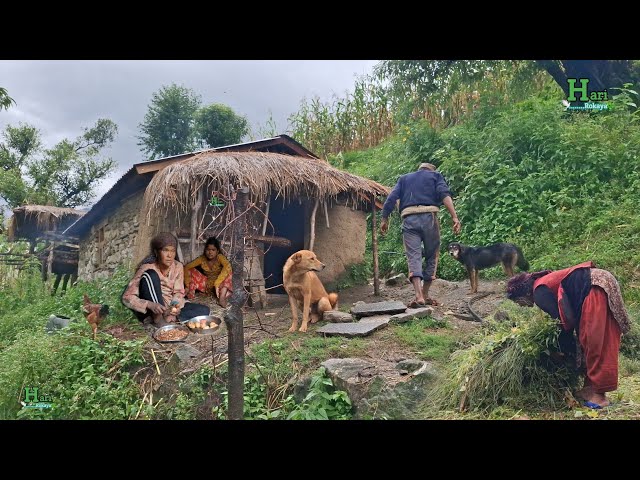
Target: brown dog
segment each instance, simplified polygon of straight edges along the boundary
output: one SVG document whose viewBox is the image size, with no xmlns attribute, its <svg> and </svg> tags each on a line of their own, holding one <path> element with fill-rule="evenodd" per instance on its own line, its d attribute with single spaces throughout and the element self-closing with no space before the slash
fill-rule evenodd
<svg viewBox="0 0 640 480">
<path fill-rule="evenodd" d="M 288 332 L 294 332 L 298 326 L 298 308 L 302 308 L 302 322 L 299 331 L 306 333 L 309 319 L 311 313 L 311 323 L 317 322 L 324 312 L 336 308 L 338 297 L 336 293 L 328 294 L 320 280 L 314 272 L 323 270 L 326 266 L 318 260 L 314 252 L 307 250 L 300 250 L 289 257 L 283 268 L 283 286 L 288 294 L 292 315 L 292 324 Z"/>
</svg>

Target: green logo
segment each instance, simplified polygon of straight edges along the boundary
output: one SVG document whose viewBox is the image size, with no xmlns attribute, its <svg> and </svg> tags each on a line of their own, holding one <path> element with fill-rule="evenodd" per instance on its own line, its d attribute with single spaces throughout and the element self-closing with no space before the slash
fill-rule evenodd
<svg viewBox="0 0 640 480">
<path fill-rule="evenodd" d="M 220 208 L 225 206 L 225 203 L 219 199 L 214 194 L 211 199 L 209 203 L 210 206 Z"/>
<path fill-rule="evenodd" d="M 24 400 L 20 402 L 23 408 L 52 408 L 52 400 L 50 395 L 41 393 L 39 395 L 39 387 L 24 387 Z"/>
<path fill-rule="evenodd" d="M 596 111 L 608 109 L 608 103 L 598 103 L 600 102 L 605 102 L 609 99 L 607 91 L 595 91 L 589 92 L 588 90 L 589 78 L 583 78 L 579 79 L 573 78 L 567 78 L 569 94 L 566 101 L 563 101 L 568 110 L 596 110 Z M 570 102 L 577 102 L 575 101 L 584 102 L 582 105 L 571 105 Z"/>
</svg>

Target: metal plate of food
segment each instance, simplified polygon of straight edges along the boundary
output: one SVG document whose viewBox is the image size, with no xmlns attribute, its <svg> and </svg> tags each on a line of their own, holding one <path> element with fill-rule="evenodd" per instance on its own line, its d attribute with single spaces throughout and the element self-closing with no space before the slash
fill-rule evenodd
<svg viewBox="0 0 640 480">
<path fill-rule="evenodd" d="M 153 337 L 155 340 L 164 343 L 184 342 L 189 334 L 189 330 L 185 328 L 181 325 L 177 325 L 167 325 L 159 328 L 154 332 Z"/>
<path fill-rule="evenodd" d="M 185 321 L 182 321 L 181 324 L 186 326 L 190 331 L 197 334 L 201 334 L 210 335 L 216 333 L 219 329 L 222 319 L 216 316 L 210 315 L 200 315 L 202 316 L 197 316 Z"/>
</svg>

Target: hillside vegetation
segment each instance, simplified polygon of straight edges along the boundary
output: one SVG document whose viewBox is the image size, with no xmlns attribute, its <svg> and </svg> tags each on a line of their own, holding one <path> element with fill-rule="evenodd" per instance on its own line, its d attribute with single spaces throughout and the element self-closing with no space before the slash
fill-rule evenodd
<svg viewBox="0 0 640 480">
<path fill-rule="evenodd" d="M 635 327 L 623 339 L 621 350 L 626 384 L 638 384 L 640 337 L 638 326 L 640 307 L 640 124 L 635 91 L 628 89 L 609 103 L 609 109 L 595 113 L 566 111 L 561 90 L 538 72 L 524 85 L 525 69 L 509 74 L 509 64 L 500 64 L 499 69 L 447 94 L 438 94 L 440 113 L 424 98 L 418 103 L 397 105 L 385 100 L 384 91 L 373 90 L 360 81 L 351 101 L 332 110 L 315 103 L 298 113 L 296 139 L 315 138 L 332 165 L 392 187 L 402 174 L 414 171 L 422 160 L 436 164 L 449 183 L 464 231 L 454 239 L 473 246 L 510 241 L 521 246 L 533 270 L 564 268 L 588 260 L 616 274 Z M 29 418 L 83 419 L 184 418 L 224 418 L 226 388 L 207 367 L 179 380 L 179 394 L 171 403 L 151 402 L 144 398 L 137 374 L 141 368 L 153 369 L 153 362 L 142 340 L 120 340 L 102 331 L 94 343 L 80 311 L 83 292 L 94 301 L 113 307 L 104 328 L 117 325 L 142 332 L 137 320 L 121 304 L 119 298 L 132 272 L 126 265 L 108 280 L 79 285 L 62 296 L 51 297 L 49 285 L 42 285 L 36 264 L 17 274 L 0 265 L 0 419 Z M 296 361 L 312 371 L 328 354 L 357 355 L 366 340 L 324 339 L 308 336 L 295 345 L 286 338 L 253 349 L 245 381 L 245 418 L 349 418 L 349 403 L 318 371 L 313 378 L 314 389 L 305 407 L 293 403 L 290 366 Z M 398 213 L 393 213 L 389 233 L 379 241 L 381 275 L 406 271 Z M 441 210 L 442 241 L 438 277 L 456 281 L 465 277 L 464 269 L 445 252 L 447 243 L 454 240 L 449 214 Z M 25 386 L 36 386 L 57 400 L 51 410 L 22 409 L 19 400 Z M 47 335 L 43 328 L 52 313 L 80 320 L 61 335 Z M 369 231 L 366 262 L 353 267 L 341 286 L 371 277 L 371 236 Z M 398 330 L 409 344 L 424 341 L 433 322 L 429 320 Z M 504 325 L 498 329 L 501 344 L 530 345 Z M 493 349 L 497 343 L 488 337 L 477 341 L 474 355 Z M 445 364 L 455 341 L 447 337 L 446 348 L 430 359 Z M 503 277 L 500 267 L 482 271 L 481 277 Z M 549 336 L 554 329 L 541 322 L 539 330 Z M 0 253 L 11 247 L 0 236 Z M 530 355 L 520 362 L 529 366 L 536 361 Z M 530 405 L 514 397 L 511 405 Z M 493 397 L 482 401 L 491 409 Z M 552 347 L 556 337 L 544 339 Z M 418 105 L 431 105 L 420 112 Z M 217 373 L 224 378 L 225 366 Z M 452 358 L 468 358 L 459 353 Z"/>
</svg>

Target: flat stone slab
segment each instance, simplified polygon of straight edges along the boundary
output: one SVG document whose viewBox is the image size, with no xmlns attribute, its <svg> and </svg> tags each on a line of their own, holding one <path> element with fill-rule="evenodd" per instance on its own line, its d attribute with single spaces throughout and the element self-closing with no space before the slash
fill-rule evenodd
<svg viewBox="0 0 640 480">
<path fill-rule="evenodd" d="M 363 317 L 357 322 L 362 324 L 375 322 L 382 321 L 389 323 L 389 322 L 392 317 L 389 315 L 372 315 L 374 316 Z"/>
<path fill-rule="evenodd" d="M 432 307 L 422 307 L 414 309 L 412 308 L 407 308 L 406 312 L 393 315 L 390 317 L 390 321 L 394 323 L 403 323 L 407 322 L 413 318 L 422 318 L 430 316 L 434 310 Z"/>
<path fill-rule="evenodd" d="M 379 320 L 368 322 L 346 323 L 336 323 L 328 324 L 316 330 L 318 334 L 330 336 L 359 337 L 366 336 L 377 330 L 387 326 L 389 319 L 385 320 Z"/>
<path fill-rule="evenodd" d="M 178 347 L 175 352 L 181 362 L 186 362 L 193 358 L 198 357 L 202 352 L 198 349 L 188 344 L 183 344 Z"/>
<path fill-rule="evenodd" d="M 334 323 L 351 323 L 355 320 L 352 315 L 346 312 L 342 312 L 337 310 L 325 311 L 323 315 L 323 320 Z"/>
<path fill-rule="evenodd" d="M 371 316 L 381 314 L 393 314 L 405 312 L 407 308 L 401 301 L 385 301 L 384 302 L 368 303 L 360 304 L 355 306 L 351 309 L 351 313 L 357 317 Z"/>
</svg>

